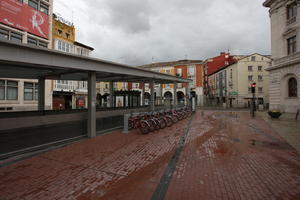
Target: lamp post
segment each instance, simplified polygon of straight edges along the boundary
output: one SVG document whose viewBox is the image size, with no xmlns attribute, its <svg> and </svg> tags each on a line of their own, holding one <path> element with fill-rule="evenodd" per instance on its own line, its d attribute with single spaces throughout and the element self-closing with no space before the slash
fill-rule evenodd
<svg viewBox="0 0 300 200">
<path fill-rule="evenodd" d="M 256 117 L 255 116 L 255 93 L 256 83 L 255 82 L 251 84 L 252 99 L 251 114 L 252 118 Z"/>
</svg>

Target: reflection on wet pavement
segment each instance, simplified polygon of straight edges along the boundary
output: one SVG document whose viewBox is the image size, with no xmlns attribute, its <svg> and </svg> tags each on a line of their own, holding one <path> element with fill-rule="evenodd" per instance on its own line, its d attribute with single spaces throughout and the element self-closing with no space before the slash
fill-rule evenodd
<svg viewBox="0 0 300 200">
<path fill-rule="evenodd" d="M 283 199 L 300 199 L 300 155 L 288 144 L 260 117 L 253 119 L 249 118 L 249 113 L 241 112 L 218 112 L 206 111 L 196 113 L 192 120 L 185 138 L 185 142 L 169 184 L 167 188 L 165 199 Z M 189 126 L 189 119 L 185 119 L 169 128 L 146 135 L 133 131 L 126 135 L 118 131 L 92 139 L 89 139 L 27 159 L 5 167 L 0 168 L 0 200 L 17 199 L 151 199 L 160 182 L 181 138 Z"/>
</svg>

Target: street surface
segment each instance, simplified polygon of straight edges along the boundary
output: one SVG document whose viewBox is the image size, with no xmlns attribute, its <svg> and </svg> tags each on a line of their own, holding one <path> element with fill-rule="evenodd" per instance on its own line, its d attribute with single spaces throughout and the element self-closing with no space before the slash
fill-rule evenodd
<svg viewBox="0 0 300 200">
<path fill-rule="evenodd" d="M 204 199 L 208 200 L 221 199 L 247 199 L 251 200 L 268 199 L 300 200 L 300 154 L 279 135 L 259 116 L 254 119 L 249 118 L 249 112 L 238 112 L 198 111 L 192 118 L 183 120 L 169 128 L 151 133 L 147 135 L 142 135 L 137 131 L 132 131 L 128 134 L 124 134 L 119 131 L 85 140 L 23 160 L 13 164 L 0 168 L 0 200 L 33 199 L 77 199 L 81 200 L 96 199 L 120 199 L 124 200 L 139 199 L 180 199 Z"/>
</svg>

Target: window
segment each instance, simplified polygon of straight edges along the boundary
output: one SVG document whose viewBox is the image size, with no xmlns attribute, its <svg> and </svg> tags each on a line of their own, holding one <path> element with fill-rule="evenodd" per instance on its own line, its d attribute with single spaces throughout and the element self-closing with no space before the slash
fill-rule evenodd
<svg viewBox="0 0 300 200">
<path fill-rule="evenodd" d="M 297 80 L 293 77 L 289 79 L 288 82 L 288 97 L 297 97 Z"/>
<path fill-rule="evenodd" d="M 48 5 L 41 3 L 40 4 L 40 11 L 48 15 L 48 9 L 49 11 Z"/>
<path fill-rule="evenodd" d="M 63 42 L 62 41 L 62 46 L 61 50 L 64 51 L 65 51 L 65 45 L 67 45 Z"/>
<path fill-rule="evenodd" d="M 232 69 L 230 69 L 230 76 L 231 80 L 233 76 L 232 72 Z"/>
<path fill-rule="evenodd" d="M 297 11 L 297 4 L 295 3 L 293 3 L 287 6 L 287 25 L 288 25 L 296 21 Z"/>
<path fill-rule="evenodd" d="M 262 87 L 258 87 L 258 93 L 262 93 L 263 92 L 263 88 Z"/>
<path fill-rule="evenodd" d="M 288 50 L 287 48 L 288 55 L 292 54 L 296 52 L 296 36 L 294 36 L 288 39 L 287 40 L 287 46 Z"/>
<path fill-rule="evenodd" d="M 18 98 L 18 83 L 17 81 L 1 80 L 0 81 L 0 100 L 17 100 Z"/>
<path fill-rule="evenodd" d="M 256 56 L 251 56 L 251 61 L 256 61 Z"/>
<path fill-rule="evenodd" d="M 180 68 L 178 68 L 176 73 L 176 77 L 177 76 L 181 77 L 182 75 L 182 69 Z"/>
<path fill-rule="evenodd" d="M 258 75 L 258 81 L 263 81 L 263 76 L 262 75 Z"/>
<path fill-rule="evenodd" d="M 105 85 L 105 89 L 108 89 L 108 84 L 106 83 Z"/>
<path fill-rule="evenodd" d="M 8 40 L 9 38 L 9 31 L 8 30 L 0 29 L 0 37 L 1 39 L 5 39 Z"/>
<path fill-rule="evenodd" d="M 258 66 L 258 71 L 262 71 L 262 66 Z"/>
<path fill-rule="evenodd" d="M 70 50 L 69 46 L 70 45 L 66 43 L 66 52 L 71 52 L 68 50 Z"/>
<path fill-rule="evenodd" d="M 70 39 L 70 34 L 68 33 L 66 33 L 66 38 L 69 39 Z"/>
<path fill-rule="evenodd" d="M 45 42 L 39 41 L 39 46 L 45 48 L 49 47 L 47 46 L 49 45 Z"/>
<path fill-rule="evenodd" d="M 18 33 L 12 32 L 11 32 L 10 36 L 10 40 L 18 42 L 22 42 L 22 35 Z"/>
<path fill-rule="evenodd" d="M 58 29 L 58 34 L 61 35 L 62 35 L 62 30 Z"/>
<path fill-rule="evenodd" d="M 37 2 L 32 0 L 28 0 L 28 5 L 33 8 L 38 10 L 38 3 Z"/>
<path fill-rule="evenodd" d="M 59 39 L 58 41 L 58 50 L 61 50 L 62 48 L 62 43 Z"/>
<path fill-rule="evenodd" d="M 38 100 L 38 85 L 39 84 L 35 83 L 24 82 L 24 100 L 30 101 L 37 100 Z"/>
<path fill-rule="evenodd" d="M 29 44 L 37 46 L 37 40 L 33 38 L 29 37 L 28 38 L 28 42 L 27 40 L 28 44 Z"/>
<path fill-rule="evenodd" d="M 252 81 L 253 80 L 253 76 L 251 75 L 248 76 L 248 81 Z"/>
<path fill-rule="evenodd" d="M 248 71 L 253 71 L 253 66 L 248 66 Z"/>
</svg>

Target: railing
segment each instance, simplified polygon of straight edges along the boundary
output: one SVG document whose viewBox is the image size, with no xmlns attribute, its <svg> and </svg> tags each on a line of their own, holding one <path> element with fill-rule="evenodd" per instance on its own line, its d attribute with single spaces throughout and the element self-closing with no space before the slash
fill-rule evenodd
<svg viewBox="0 0 300 200">
<path fill-rule="evenodd" d="M 289 25 L 295 22 L 296 22 L 296 16 L 295 16 L 291 17 L 291 18 L 287 20 L 287 25 Z"/>
<path fill-rule="evenodd" d="M 74 86 L 71 84 L 67 84 L 55 83 L 54 86 L 54 90 L 68 90 L 68 91 L 72 90 L 73 91 L 74 90 Z"/>
</svg>

